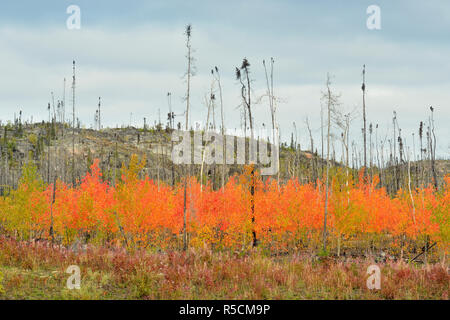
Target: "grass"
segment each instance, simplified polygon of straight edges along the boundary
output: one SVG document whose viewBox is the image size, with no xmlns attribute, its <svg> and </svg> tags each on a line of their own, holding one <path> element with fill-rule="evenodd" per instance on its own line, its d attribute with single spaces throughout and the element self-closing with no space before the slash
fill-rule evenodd
<svg viewBox="0 0 450 320">
<path fill-rule="evenodd" d="M 366 288 L 367 268 L 374 261 L 357 259 L 338 260 L 330 258 L 320 258 L 309 255 L 294 255 L 279 257 L 270 257 L 258 252 L 240 254 L 213 252 L 207 249 L 184 252 L 154 253 L 142 251 L 130 252 L 118 248 L 89 247 L 82 249 L 77 253 L 61 247 L 53 247 L 48 243 L 39 243 L 35 244 L 20 242 L 10 239 L 0 238 L 0 299 L 119 299 L 314 299 L 448 299 L 450 278 L 448 267 L 440 264 L 429 265 L 425 267 L 397 262 L 377 263 L 381 270 L 381 290 L 370 290 Z M 78 265 L 81 270 L 81 290 L 70 290 L 66 288 L 66 282 L 69 276 L 65 271 L 69 265 Z"/>
</svg>

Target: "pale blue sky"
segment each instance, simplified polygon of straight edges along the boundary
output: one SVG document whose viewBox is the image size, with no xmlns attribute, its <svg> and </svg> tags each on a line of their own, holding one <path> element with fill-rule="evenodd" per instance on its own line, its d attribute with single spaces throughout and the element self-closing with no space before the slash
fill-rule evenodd
<svg viewBox="0 0 450 320">
<path fill-rule="evenodd" d="M 192 121 L 205 121 L 206 109 L 203 102 L 210 85 L 210 69 L 217 65 L 222 71 L 227 128 L 239 128 L 239 87 L 234 79 L 234 69 L 246 56 L 252 65 L 254 96 L 263 95 L 265 88 L 262 60 L 275 59 L 275 94 L 280 98 L 279 119 L 283 137 L 288 138 L 295 120 L 303 148 L 307 147 L 308 140 L 304 119 L 309 117 L 317 140 L 320 129 L 320 94 L 328 72 L 334 75 L 334 89 L 342 94 L 341 101 L 345 109 L 361 108 L 361 67 L 367 64 L 367 104 L 369 121 L 380 125 L 380 135 L 384 136 L 390 129 L 392 111 L 396 110 L 407 141 L 411 143 L 411 132 L 417 132 L 419 121 L 427 119 L 430 104 L 436 107 L 436 122 L 440 157 L 449 158 L 450 51 L 450 2 L 445 0 L 423 1 L 267 1 L 113 1 L 109 0 L 39 1 L 16 0 L 0 3 L 0 120 L 12 119 L 14 113 L 23 110 L 25 118 L 44 119 L 46 107 L 54 90 L 56 99 L 61 99 L 64 78 L 71 79 L 71 62 L 74 58 L 78 64 L 77 114 L 88 127 L 92 124 L 98 95 L 104 100 L 104 125 L 129 124 L 131 111 L 134 125 L 142 125 L 143 117 L 155 122 L 160 108 L 163 120 L 167 111 L 166 92 L 173 92 L 173 107 L 178 114 L 184 111 L 184 83 L 182 78 L 186 62 L 183 33 L 185 24 L 193 24 L 192 44 L 195 49 L 197 73 L 193 80 Z M 68 31 L 66 27 L 66 8 L 72 4 L 79 5 L 82 15 L 81 30 Z M 366 25 L 366 8 L 373 3 L 381 7 L 381 30 L 367 30 Z M 263 100 L 255 109 L 255 120 L 258 124 L 269 123 L 268 104 Z M 353 121 L 353 139 L 360 141 L 361 115 Z"/>
</svg>

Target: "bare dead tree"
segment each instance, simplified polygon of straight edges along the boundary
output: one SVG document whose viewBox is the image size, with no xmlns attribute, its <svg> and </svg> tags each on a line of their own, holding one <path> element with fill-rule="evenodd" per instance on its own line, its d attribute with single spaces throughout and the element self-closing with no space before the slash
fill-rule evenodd
<svg viewBox="0 0 450 320">
<path fill-rule="evenodd" d="M 50 184 L 50 153 L 51 135 L 51 128 L 50 130 L 51 122 L 51 118 L 50 103 L 48 103 L 49 123 L 48 121 L 47 130 L 47 171 L 47 183 Z"/>
<path fill-rule="evenodd" d="M 55 105 L 54 92 L 51 92 L 52 102 L 53 115 L 53 119 L 56 119 L 56 114 Z"/>
<path fill-rule="evenodd" d="M 411 180 L 411 171 L 410 158 L 409 147 L 408 150 L 407 154 L 408 170 L 408 187 L 411 203 L 413 211 L 413 216 L 412 214 L 414 225 L 416 224 L 415 210 L 415 206 L 414 199 L 412 195 Z"/>
<path fill-rule="evenodd" d="M 327 74 L 326 91 L 322 93 L 322 99 L 326 100 L 327 106 L 327 110 L 328 116 L 327 123 L 328 121 L 327 130 L 327 154 L 326 179 L 325 203 L 324 216 L 323 239 L 323 251 L 326 252 L 327 228 L 327 222 L 329 190 L 329 180 L 330 158 L 330 150 L 331 128 L 331 118 L 332 110 L 335 106 L 339 105 L 339 95 L 334 94 L 331 89 L 331 78 L 330 74 Z"/>
<path fill-rule="evenodd" d="M 186 26 L 185 36 L 186 34 L 187 62 L 187 81 L 186 104 L 186 117 L 185 130 L 189 132 L 189 122 L 190 100 L 191 78 L 193 74 L 193 61 L 191 43 L 192 27 L 190 24 Z M 186 251 L 188 247 L 187 222 L 187 210 L 186 206 L 187 202 L 187 182 L 188 178 L 186 173 L 185 175 L 184 188 L 183 197 L 184 195 L 183 220 L 183 250 Z M 188 164 L 189 174 L 192 166 Z"/>
<path fill-rule="evenodd" d="M 172 132 L 174 129 L 174 123 L 175 115 L 173 111 L 172 110 L 172 106 L 171 99 L 172 95 L 169 91 L 167 94 L 169 112 L 168 115 L 169 127 Z M 172 187 L 176 186 L 175 185 L 175 177 L 174 164 L 172 160 L 171 165 L 171 171 Z M 171 150 L 173 150 L 173 141 L 171 138 Z"/>
<path fill-rule="evenodd" d="M 365 98 L 366 92 L 365 73 L 366 73 L 365 69 L 365 65 L 363 65 L 363 73 L 362 71 L 363 79 L 362 89 L 363 95 L 363 112 L 364 136 L 364 166 L 366 169 L 367 165 L 367 148 L 366 143 L 367 139 L 366 118 L 366 109 Z"/>
<path fill-rule="evenodd" d="M 312 181 L 316 182 L 315 181 L 317 177 L 317 175 L 315 175 L 314 164 L 314 141 L 312 136 L 312 132 L 310 126 L 308 118 L 306 118 L 305 121 L 309 135 L 310 139 L 310 144 L 311 162 L 311 171 Z"/>
<path fill-rule="evenodd" d="M 214 92 L 214 80 L 211 84 L 211 90 L 209 96 L 210 94 L 209 100 L 206 95 L 205 98 L 205 103 L 208 109 L 207 113 L 206 126 L 205 124 L 204 135 L 206 137 L 208 137 L 208 132 L 210 121 L 210 116 L 212 107 L 214 103 L 215 97 Z M 205 151 L 206 145 L 205 148 L 202 148 L 202 158 L 200 174 L 200 178 L 201 192 L 203 191 L 203 177 L 205 158 Z"/>
<path fill-rule="evenodd" d="M 186 34 L 187 62 L 188 60 L 187 69 L 187 74 L 186 72 L 187 80 L 186 105 L 186 131 L 190 130 L 189 129 L 189 122 L 190 100 L 191 78 L 192 74 L 193 76 L 192 67 L 193 59 L 191 55 L 192 52 L 191 43 L 192 26 L 190 24 L 186 26 L 185 36 Z"/>
<path fill-rule="evenodd" d="M 75 185 L 75 89 L 76 85 L 75 64 L 75 59 L 73 62 L 73 71 L 72 92 L 72 114 L 73 118 L 72 125 L 72 182 L 73 188 Z"/>
<path fill-rule="evenodd" d="M 101 130 L 101 97 L 99 97 L 98 108 L 98 130 Z"/>
<path fill-rule="evenodd" d="M 323 109 L 324 109 L 323 103 L 321 103 L 321 108 L 320 112 L 321 124 L 320 128 L 321 130 L 321 159 L 323 160 L 324 158 L 324 144 L 325 146 L 324 139 L 324 117 L 323 113 L 324 113 Z M 321 161 L 321 176 L 323 176 L 324 168 L 324 166 L 323 161 Z"/>
<path fill-rule="evenodd" d="M 51 238 L 51 242 L 54 243 L 54 238 L 53 213 L 53 207 L 55 203 L 56 197 L 56 185 L 57 179 L 55 175 L 53 183 L 52 197 L 52 201 L 50 207 L 50 228 L 49 233 Z"/>
<path fill-rule="evenodd" d="M 399 187 L 397 181 L 398 181 L 397 176 L 397 165 L 396 146 L 397 137 L 396 134 L 396 120 L 397 116 L 396 111 L 393 111 L 393 138 L 392 142 L 393 146 L 393 163 L 394 177 L 393 190 L 396 191 L 397 191 Z"/>
<path fill-rule="evenodd" d="M 62 115 L 63 123 L 64 124 L 66 120 L 65 117 L 66 98 L 66 78 L 64 78 L 63 93 L 62 110 Z M 64 128 L 64 126 L 63 124 L 63 128 Z"/>
<path fill-rule="evenodd" d="M 215 78 L 218 86 L 219 92 L 220 103 L 221 111 L 221 132 L 223 139 L 223 152 L 222 150 L 223 160 L 221 177 L 222 185 L 222 191 L 224 192 L 225 181 L 226 161 L 226 147 L 225 126 L 225 120 L 224 116 L 223 99 L 222 88 L 221 79 L 218 67 L 216 66 L 213 71 L 213 75 L 215 75 Z"/>
<path fill-rule="evenodd" d="M 254 150 L 254 135 L 253 120 L 251 106 L 251 92 L 250 69 L 250 64 L 245 57 L 240 68 L 236 68 L 236 79 L 240 81 L 241 87 L 241 93 L 242 99 L 247 110 L 249 115 L 250 133 L 251 135 L 249 143 L 249 163 L 253 165 L 256 161 L 256 150 Z M 255 169 L 252 165 L 251 176 L 251 184 L 250 188 L 251 196 L 251 205 L 252 219 L 251 217 L 252 225 L 254 226 L 255 220 L 254 196 L 255 192 Z M 255 229 L 253 228 L 252 232 L 253 242 L 253 247 L 257 247 L 257 238 Z"/>
<path fill-rule="evenodd" d="M 420 158 L 421 166 L 420 164 L 421 178 L 421 185 L 423 188 L 424 180 L 424 176 L 423 157 L 424 151 L 423 144 L 423 121 L 421 121 L 419 126 L 419 130 L 420 148 Z"/>
<path fill-rule="evenodd" d="M 436 141 L 435 129 L 434 124 L 434 109 L 431 105 L 430 108 L 431 113 L 430 118 L 430 145 L 431 165 L 431 170 L 433 177 L 433 183 L 436 190 L 438 190 L 438 185 L 436 169 L 435 164 Z"/>
<path fill-rule="evenodd" d="M 270 84 L 269 82 L 269 78 L 266 65 L 265 60 L 263 60 L 263 64 L 265 72 L 266 81 L 267 87 L 267 95 L 269 99 L 269 103 L 271 116 L 272 128 L 272 141 L 274 148 L 272 148 L 272 152 L 278 152 L 279 137 L 278 126 L 276 118 L 276 106 L 275 102 L 273 82 L 274 76 L 273 77 L 274 64 L 274 60 L 275 59 L 271 58 L 270 73 Z M 279 184 L 280 177 L 279 166 L 279 161 L 277 161 L 278 166 L 277 175 L 277 184 Z M 278 158 L 278 153 L 274 156 Z"/>
<path fill-rule="evenodd" d="M 249 120 L 251 139 L 253 142 L 254 137 L 253 120 L 251 106 L 251 83 L 249 73 L 250 75 L 250 64 L 246 58 L 244 58 L 242 64 L 240 68 L 236 68 L 236 78 L 240 81 L 241 87 L 241 94 L 245 107 L 248 112 L 249 116 Z M 256 159 L 252 159 L 253 154 L 252 153 L 253 150 L 250 150 L 249 162 L 250 163 Z M 241 70 L 245 74 L 242 76 Z M 250 144 L 250 149 L 251 149 L 253 144 Z M 244 82 L 242 81 L 246 81 L 246 85 Z"/>
</svg>

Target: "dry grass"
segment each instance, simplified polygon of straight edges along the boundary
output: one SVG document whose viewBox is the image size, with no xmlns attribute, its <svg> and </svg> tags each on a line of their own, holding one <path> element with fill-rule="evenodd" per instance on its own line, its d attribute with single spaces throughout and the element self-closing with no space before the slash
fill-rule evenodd
<svg viewBox="0 0 450 320">
<path fill-rule="evenodd" d="M 54 249 L 48 243 L 30 244 L 0 237 L 0 299 L 448 299 L 450 278 L 447 267 L 440 264 L 430 265 L 426 267 L 394 262 L 378 264 L 381 269 L 381 290 L 368 290 L 366 286 L 366 269 L 374 262 L 369 260 L 348 259 L 339 261 L 330 258 L 320 259 L 310 255 L 293 255 L 281 257 L 268 257 L 256 251 L 245 255 L 212 252 L 206 249 L 186 252 L 154 253 L 141 251 L 135 252 L 97 247 L 89 247 L 82 249 L 78 253 L 59 247 Z M 69 265 L 78 265 L 81 270 L 81 290 L 68 290 L 65 285 L 69 275 L 64 272 Z"/>
</svg>

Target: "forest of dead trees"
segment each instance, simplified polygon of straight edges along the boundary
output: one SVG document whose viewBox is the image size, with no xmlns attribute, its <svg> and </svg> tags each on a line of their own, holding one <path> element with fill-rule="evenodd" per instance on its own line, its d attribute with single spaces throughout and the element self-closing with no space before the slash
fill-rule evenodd
<svg viewBox="0 0 450 320">
<path fill-rule="evenodd" d="M 140 178 L 148 177 L 159 184 L 173 186 L 184 183 L 185 213 L 184 221 L 186 225 L 187 176 L 196 177 L 202 185 L 210 184 L 213 190 L 220 190 L 234 174 L 243 172 L 245 167 L 235 164 L 217 163 L 208 165 L 202 160 L 201 164 L 175 165 L 171 159 L 173 144 L 171 137 L 173 131 L 178 130 L 190 131 L 194 136 L 194 129 L 190 124 L 191 83 L 195 74 L 191 43 L 192 39 L 192 29 L 190 25 L 186 29 L 186 104 L 184 112 L 179 116 L 174 113 L 171 100 L 171 93 L 167 93 L 166 121 L 161 121 L 161 117 L 151 125 L 145 117 L 141 127 L 124 126 L 106 129 L 101 122 L 108 117 L 107 111 L 102 110 L 102 100 L 98 97 L 98 104 L 92 111 L 95 123 L 87 130 L 76 115 L 76 65 L 74 60 L 70 97 L 66 100 L 66 78 L 63 95 L 56 102 L 52 91 L 52 101 L 41 109 L 48 111 L 48 120 L 36 123 L 31 119 L 24 120 L 20 109 L 12 121 L 0 121 L 0 194 L 5 197 L 18 186 L 24 165 L 31 162 L 35 164 L 43 181 L 48 185 L 58 180 L 68 185 L 78 186 L 97 158 L 102 180 L 114 187 L 121 178 L 121 168 L 128 165 L 132 153 L 145 161 L 139 174 Z M 436 159 L 437 140 L 434 119 L 435 107 L 424 106 L 424 118 L 417 121 L 417 129 L 410 138 L 405 136 L 399 124 L 400 116 L 394 110 L 391 117 L 392 127 L 390 132 L 383 131 L 378 124 L 370 121 L 365 112 L 375 106 L 366 106 L 366 66 L 362 68 L 361 108 L 347 113 L 340 102 L 340 96 L 333 91 L 331 77 L 327 75 L 321 99 L 321 124 L 312 124 L 306 119 L 306 132 L 297 132 L 297 125 L 294 121 L 290 142 L 280 143 L 279 154 L 280 160 L 279 171 L 271 177 L 281 185 L 293 179 L 302 184 L 325 182 L 326 190 L 323 241 L 326 247 L 327 203 L 331 178 L 340 170 L 344 170 L 347 180 L 357 180 L 362 171 L 369 182 L 375 175 L 380 179 L 377 188 L 384 188 L 389 195 L 395 196 L 399 190 L 415 190 L 431 185 L 436 191 L 443 187 L 445 175 L 449 172 L 447 161 Z M 242 101 L 240 113 L 241 119 L 241 131 L 248 146 L 246 159 L 251 162 L 252 152 L 257 155 L 259 150 L 250 150 L 254 144 L 249 142 L 262 138 L 255 135 L 255 125 L 252 113 L 255 103 L 265 103 L 270 113 L 271 135 L 266 138 L 271 144 L 280 140 L 278 119 L 279 104 L 274 92 L 275 83 L 274 75 L 275 60 L 271 58 L 269 63 L 263 61 L 261 65 L 265 72 L 266 94 L 262 97 L 253 96 L 251 68 L 259 68 L 245 57 L 234 71 Z M 211 67 L 211 90 L 204 95 L 207 112 L 204 128 L 194 128 L 203 132 L 213 131 L 225 135 L 225 114 L 230 111 L 223 97 L 219 67 Z M 319 128 L 321 135 L 319 141 L 313 139 L 312 126 Z M 302 146 L 298 135 L 306 136 L 311 143 Z M 256 163 L 249 174 L 253 177 L 260 168 Z M 359 131 L 361 139 L 351 135 L 351 129 Z M 253 246 L 257 245 L 256 233 L 253 233 Z M 361 113 L 363 121 L 358 124 L 356 120 Z M 254 195 L 254 185 L 250 185 L 252 200 Z M 187 245 L 186 234 L 183 245 Z"/>
<path fill-rule="evenodd" d="M 2 194 L 10 188 L 16 187 L 21 175 L 21 167 L 30 160 L 37 165 L 44 181 L 50 183 L 56 178 L 68 183 L 82 179 L 95 158 L 99 159 L 105 181 L 114 182 L 123 164 L 127 162 L 132 153 L 147 157 L 145 172 L 150 178 L 172 184 L 180 180 L 180 165 L 172 165 L 171 156 L 171 136 L 172 128 L 160 124 L 138 128 L 131 127 L 98 129 L 84 129 L 77 125 L 74 130 L 69 122 L 58 122 L 53 118 L 51 122 L 33 123 L 22 121 L 20 115 L 14 122 L 0 123 L 0 182 Z M 368 139 L 367 174 L 380 176 L 380 187 L 384 187 L 393 195 L 399 188 L 418 188 L 432 183 L 437 189 L 443 182 L 443 175 L 449 171 L 445 160 L 436 160 L 435 155 L 436 140 L 431 116 L 427 126 L 423 120 L 419 123 L 417 134 L 418 138 L 415 142 L 418 152 L 412 155 L 413 146 L 405 146 L 397 120 L 394 113 L 392 138 L 380 137 L 378 125 L 369 124 Z M 302 183 L 313 182 L 324 175 L 326 168 L 326 158 L 318 150 L 312 136 L 310 146 L 300 149 L 293 132 L 291 143 L 282 143 L 280 147 L 280 183 L 296 176 Z M 339 127 L 343 127 L 341 139 L 333 139 L 330 155 L 330 166 L 344 167 L 354 176 L 363 166 L 364 160 L 363 151 L 353 142 L 349 144 L 347 114 L 343 120 L 337 112 L 331 118 Z M 217 187 L 221 186 L 223 164 L 216 164 L 204 169 L 203 181 L 209 180 Z M 225 180 L 234 173 L 243 171 L 238 165 L 225 165 Z M 193 175 L 199 177 L 201 165 L 193 165 Z M 336 149 L 339 143 L 343 151 L 341 159 L 336 158 Z M 73 141 L 76 153 L 71 153 Z M 323 148 L 319 142 L 319 148 L 326 149 L 326 140 Z M 75 164 L 73 173 L 72 162 Z"/>
<path fill-rule="evenodd" d="M 348 112 L 340 103 L 340 96 L 332 90 L 331 75 L 327 76 L 321 99 L 320 123 L 313 128 L 307 117 L 305 132 L 298 132 L 297 125 L 302 119 L 293 122 L 293 128 L 282 128 L 284 132 L 290 132 L 291 141 L 278 143 L 280 130 L 277 120 L 278 99 L 274 94 L 274 59 L 261 62 L 265 72 L 266 94 L 260 97 L 253 97 L 252 81 L 250 69 L 257 66 L 250 65 L 249 59 L 244 58 L 240 66 L 236 67 L 235 75 L 239 85 L 242 99 L 241 110 L 231 112 L 239 112 L 241 117 L 240 132 L 247 141 L 247 163 L 258 150 L 250 150 L 254 144 L 248 142 L 265 138 L 271 144 L 280 144 L 280 170 L 273 178 L 282 182 L 294 177 L 303 183 L 313 182 L 324 177 L 326 171 L 332 167 L 345 167 L 349 174 L 354 175 L 363 167 L 369 176 L 380 175 L 380 185 L 392 195 L 402 188 L 417 188 L 432 184 L 437 190 L 443 182 L 443 177 L 448 171 L 446 160 L 436 160 L 436 149 L 437 143 L 434 120 L 434 107 L 424 107 L 424 118 L 417 121 L 417 129 L 409 138 L 403 134 L 399 122 L 400 116 L 394 110 L 391 117 L 392 127 L 388 132 L 366 118 L 366 67 L 362 72 L 361 110 L 354 109 Z M 161 121 L 161 109 L 156 112 L 153 126 L 144 117 L 141 128 L 123 124 L 120 128 L 103 128 L 102 119 L 108 115 L 101 110 L 101 98 L 98 98 L 98 105 L 93 109 L 94 123 L 88 130 L 76 116 L 76 66 L 74 60 L 70 98 L 66 97 L 66 77 L 61 98 L 55 102 L 55 94 L 51 91 L 51 101 L 41 109 L 48 111 L 48 120 L 35 124 L 32 117 L 24 121 L 21 109 L 15 112 L 13 121 L 0 120 L 0 191 L 3 195 L 10 188 L 15 188 L 20 178 L 22 166 L 28 161 L 35 162 L 45 182 L 50 183 L 56 179 L 75 185 L 85 174 L 95 158 L 99 158 L 104 180 L 114 184 L 118 171 L 132 153 L 148 157 L 144 172 L 152 179 L 173 184 L 188 172 L 171 162 L 171 135 L 174 130 L 190 130 L 193 137 L 193 130 L 201 130 L 205 136 L 210 131 L 226 135 L 225 116 L 228 111 L 223 100 L 221 77 L 218 66 L 211 69 L 211 90 L 204 95 L 208 114 L 203 128 L 192 128 L 190 116 L 191 81 L 195 70 L 191 46 L 192 29 L 190 25 L 186 29 L 187 69 L 185 75 L 187 86 L 185 99 L 186 105 L 184 112 L 177 115 L 173 112 L 171 92 L 167 94 L 167 121 Z M 237 165 L 227 165 L 225 161 L 211 166 L 193 165 L 191 175 L 196 176 L 203 182 L 211 181 L 214 187 L 223 186 L 229 176 L 243 170 Z M 256 101 L 267 104 L 271 118 L 270 137 L 255 137 L 255 127 L 252 109 Z M 357 131 L 360 126 L 362 139 L 350 135 L 352 129 Z M 312 134 L 319 127 L 321 140 L 315 141 Z M 307 145 L 300 145 L 300 135 L 311 142 Z M 362 123 L 355 122 L 362 115 Z M 181 120 L 175 125 L 176 117 Z M 185 115 L 184 124 L 180 123 Z"/>
</svg>

